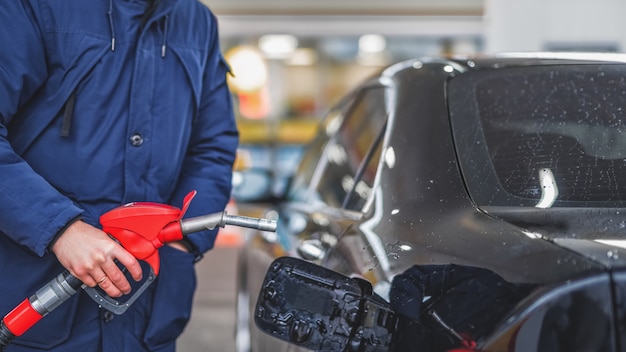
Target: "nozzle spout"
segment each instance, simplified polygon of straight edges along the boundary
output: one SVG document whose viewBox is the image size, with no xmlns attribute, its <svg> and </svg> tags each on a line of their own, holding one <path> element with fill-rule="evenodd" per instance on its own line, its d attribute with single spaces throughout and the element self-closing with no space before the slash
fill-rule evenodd
<svg viewBox="0 0 626 352">
<path fill-rule="evenodd" d="M 231 225 L 255 229 L 263 231 L 275 232 L 277 229 L 277 221 L 263 218 L 256 218 L 243 216 L 231 215 L 224 215 L 224 221 L 226 225 Z"/>
</svg>

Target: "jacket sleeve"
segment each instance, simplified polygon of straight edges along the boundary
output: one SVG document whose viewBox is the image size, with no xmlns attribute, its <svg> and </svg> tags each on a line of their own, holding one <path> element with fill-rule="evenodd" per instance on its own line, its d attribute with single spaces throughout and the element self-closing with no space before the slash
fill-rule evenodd
<svg viewBox="0 0 626 352">
<path fill-rule="evenodd" d="M 189 191 L 194 190 L 198 191 L 187 212 L 185 217 L 191 217 L 223 211 L 230 198 L 232 170 L 238 144 L 238 132 L 233 112 L 231 94 L 227 85 L 226 76 L 230 70 L 220 51 L 217 28 L 215 17 L 211 15 L 210 31 L 211 35 L 211 44 L 203 77 L 203 85 L 199 111 L 193 128 L 190 145 L 183 163 L 182 172 L 171 203 L 176 204 L 181 204 L 184 197 Z M 192 234 L 187 237 L 194 245 L 199 252 L 203 253 L 212 248 L 217 234 L 217 229 L 210 231 L 206 231 Z"/>
<path fill-rule="evenodd" d="M 0 21 L 3 29 L 0 33 L 0 106 L 0 176 L 0 232 L 39 255 L 44 255 L 51 240 L 70 220 L 77 217 L 82 212 L 68 198 L 62 195 L 44 179 L 33 170 L 20 156 L 16 154 L 8 140 L 11 121 L 18 115 L 20 110 L 36 92 L 47 77 L 47 73 L 44 38 L 40 30 L 30 3 L 26 0 L 6 1 L 0 8 Z"/>
</svg>

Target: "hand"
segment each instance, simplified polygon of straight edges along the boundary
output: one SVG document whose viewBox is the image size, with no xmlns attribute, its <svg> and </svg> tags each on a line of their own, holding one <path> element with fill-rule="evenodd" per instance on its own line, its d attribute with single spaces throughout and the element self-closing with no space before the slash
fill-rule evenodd
<svg viewBox="0 0 626 352">
<path fill-rule="evenodd" d="M 131 292 L 131 286 L 123 273 L 114 261 L 116 259 L 125 267 L 136 281 L 142 280 L 142 270 L 136 258 L 111 238 L 104 232 L 82 221 L 76 221 L 62 233 L 53 245 L 51 249 L 61 264 L 74 276 L 90 287 L 98 285 L 111 297 L 117 297 Z"/>
<path fill-rule="evenodd" d="M 170 242 L 167 242 L 166 244 L 181 251 L 186 252 L 188 253 L 189 251 L 185 245 L 180 242 L 182 241 L 174 241 Z"/>
</svg>

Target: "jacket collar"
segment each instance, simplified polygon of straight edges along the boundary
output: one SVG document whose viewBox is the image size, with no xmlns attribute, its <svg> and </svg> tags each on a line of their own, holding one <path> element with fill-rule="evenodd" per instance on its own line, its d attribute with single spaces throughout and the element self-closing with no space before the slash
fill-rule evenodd
<svg viewBox="0 0 626 352">
<path fill-rule="evenodd" d="M 179 0 L 153 0 L 159 2 L 156 9 L 150 18 L 146 22 L 145 27 L 148 28 L 155 22 L 160 22 L 162 30 L 162 41 L 161 56 L 165 57 L 167 49 L 168 23 L 169 15 L 173 12 L 174 8 L 178 1 Z M 111 51 L 115 51 L 115 44 L 116 38 L 115 34 L 114 13 L 115 11 L 114 0 L 109 0 L 109 8 L 107 12 L 111 35 Z"/>
</svg>

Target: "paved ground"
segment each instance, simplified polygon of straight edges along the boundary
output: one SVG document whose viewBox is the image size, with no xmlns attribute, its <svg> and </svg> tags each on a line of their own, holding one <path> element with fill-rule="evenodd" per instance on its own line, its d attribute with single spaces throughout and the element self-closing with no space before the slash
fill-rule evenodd
<svg viewBox="0 0 626 352">
<path fill-rule="evenodd" d="M 237 245 L 231 243 L 218 246 L 208 253 L 197 265 L 198 288 L 191 320 L 179 341 L 177 351 L 182 352 L 236 352 L 234 336 L 235 324 L 236 286 L 235 278 L 238 249 Z"/>
</svg>

